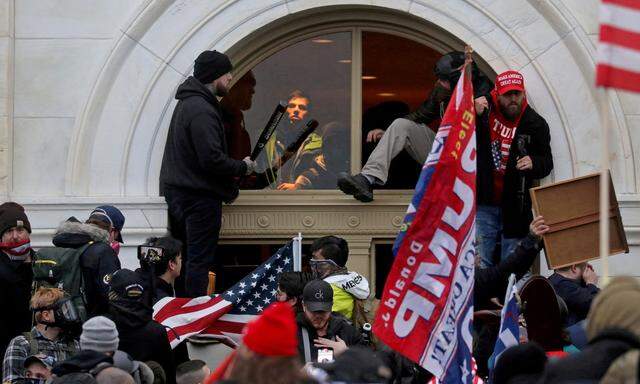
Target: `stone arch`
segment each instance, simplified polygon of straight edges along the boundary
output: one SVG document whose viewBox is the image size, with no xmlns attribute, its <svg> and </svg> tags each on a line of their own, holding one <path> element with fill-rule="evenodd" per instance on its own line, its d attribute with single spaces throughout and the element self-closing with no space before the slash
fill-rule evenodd
<svg viewBox="0 0 640 384">
<path fill-rule="evenodd" d="M 406 14 L 407 20 L 420 21 L 426 30 L 435 35 L 442 48 L 464 42 L 472 45 L 479 56 L 497 73 L 510 67 L 521 70 L 526 78 L 530 101 L 548 120 L 552 133 L 552 144 L 556 165 L 552 178 L 565 179 L 597 169 L 599 161 L 597 138 L 600 134 L 598 107 L 593 89 L 594 49 L 569 12 L 560 6 L 528 0 L 486 2 L 478 0 L 462 0 L 451 2 L 428 0 L 400 1 L 370 0 L 326 0 L 319 2 L 312 0 L 229 0 L 225 2 L 148 0 L 121 30 L 76 123 L 67 166 L 66 191 L 67 196 L 102 196 L 157 197 L 157 180 L 167 126 L 174 104 L 172 97 L 178 84 L 191 72 L 194 56 L 202 50 L 214 48 L 237 56 L 242 64 L 242 45 L 287 22 L 309 23 L 337 9 L 354 17 L 400 20 Z M 610 95 L 606 107 L 613 111 L 611 147 L 613 176 L 619 193 L 636 193 L 637 186 L 631 142 L 619 101 Z"/>
</svg>

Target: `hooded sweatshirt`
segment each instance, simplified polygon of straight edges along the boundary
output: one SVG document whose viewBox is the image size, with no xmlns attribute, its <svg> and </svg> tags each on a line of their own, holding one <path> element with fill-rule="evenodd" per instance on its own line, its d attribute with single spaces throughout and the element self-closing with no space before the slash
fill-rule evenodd
<svg viewBox="0 0 640 384">
<path fill-rule="evenodd" d="M 349 319 L 353 318 L 354 299 L 364 300 L 368 298 L 370 293 L 369 283 L 366 278 L 356 272 L 350 271 L 343 274 L 334 274 L 323 279 L 332 286 L 333 294 L 333 304 L 332 311 L 342 314 Z"/>
<path fill-rule="evenodd" d="M 229 157 L 221 111 L 217 98 L 199 81 L 193 77 L 189 77 L 178 88 L 176 97 L 179 101 L 174 110 L 168 133 L 160 174 L 161 190 L 175 188 L 197 195 L 211 196 L 226 202 L 232 201 L 237 197 L 238 189 L 234 177 L 245 175 L 247 165 L 242 161 Z"/>
<path fill-rule="evenodd" d="M 84 280 L 85 294 L 87 302 L 86 306 L 88 318 L 99 315 L 107 314 L 108 308 L 108 295 L 110 277 L 113 273 L 122 268 L 119 259 L 109 244 L 108 232 L 90 224 L 81 223 L 74 219 L 63 222 L 57 229 L 52 240 L 55 247 L 68 248 L 79 248 L 88 243 L 92 243 L 80 257 L 80 261 Z"/>
<path fill-rule="evenodd" d="M 152 308 L 138 301 L 126 299 L 111 300 L 108 317 L 112 319 L 116 325 L 120 341 L 118 349 L 128 353 L 134 360 L 143 361 L 154 361 L 160 364 L 165 370 L 168 383 L 175 383 L 175 366 L 172 352 L 165 327 L 151 319 L 153 312 Z"/>
</svg>

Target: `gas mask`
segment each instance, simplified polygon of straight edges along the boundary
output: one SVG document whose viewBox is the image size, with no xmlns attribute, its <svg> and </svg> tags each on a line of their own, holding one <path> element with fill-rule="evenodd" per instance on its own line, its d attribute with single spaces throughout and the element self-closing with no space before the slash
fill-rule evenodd
<svg viewBox="0 0 640 384">
<path fill-rule="evenodd" d="M 335 270 L 341 268 L 332 260 L 319 260 L 311 259 L 309 261 L 309 265 L 312 272 L 314 278 L 321 279 L 325 277 Z"/>
<path fill-rule="evenodd" d="M 70 298 L 64 298 L 52 305 L 32 309 L 32 311 L 37 312 L 47 310 L 54 310 L 54 322 L 47 322 L 41 321 L 40 323 L 47 326 L 58 327 L 64 331 L 73 335 L 80 334 L 82 323 L 79 313 Z"/>
</svg>

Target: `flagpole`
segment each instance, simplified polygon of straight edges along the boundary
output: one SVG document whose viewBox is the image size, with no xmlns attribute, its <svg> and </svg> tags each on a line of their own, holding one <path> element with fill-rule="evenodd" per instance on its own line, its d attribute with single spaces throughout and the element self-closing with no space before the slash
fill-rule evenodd
<svg viewBox="0 0 640 384">
<path fill-rule="evenodd" d="M 601 159 L 600 182 L 600 188 L 599 192 L 600 196 L 599 241 L 600 257 L 602 265 L 602 285 L 606 286 L 609 280 L 609 266 L 608 262 L 609 250 L 609 216 L 610 206 L 609 176 L 608 172 L 609 168 L 609 143 L 608 120 L 608 102 L 606 88 L 600 87 L 597 91 L 600 101 L 601 108 L 600 121 L 602 135 L 601 140 Z"/>
<path fill-rule="evenodd" d="M 297 233 L 299 234 L 292 240 L 294 240 L 293 249 L 293 271 L 297 272 L 301 271 L 302 265 L 301 257 L 302 253 L 302 237 L 301 233 Z"/>
</svg>

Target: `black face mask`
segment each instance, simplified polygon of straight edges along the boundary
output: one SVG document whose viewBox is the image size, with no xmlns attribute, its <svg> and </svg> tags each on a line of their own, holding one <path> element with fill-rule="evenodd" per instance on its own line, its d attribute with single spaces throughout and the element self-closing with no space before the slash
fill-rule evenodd
<svg viewBox="0 0 640 384">
<path fill-rule="evenodd" d="M 46 383 L 46 379 L 36 378 L 23 378 L 18 380 L 17 383 L 22 384 L 44 384 Z"/>
<path fill-rule="evenodd" d="M 33 309 L 34 312 L 38 312 L 46 310 L 54 310 L 54 321 L 50 322 L 40 321 L 41 324 L 48 326 L 61 328 L 65 332 L 70 333 L 73 335 L 79 335 L 81 331 L 82 322 L 74 304 L 69 298 L 64 298 L 51 306 L 47 306 Z"/>
</svg>

